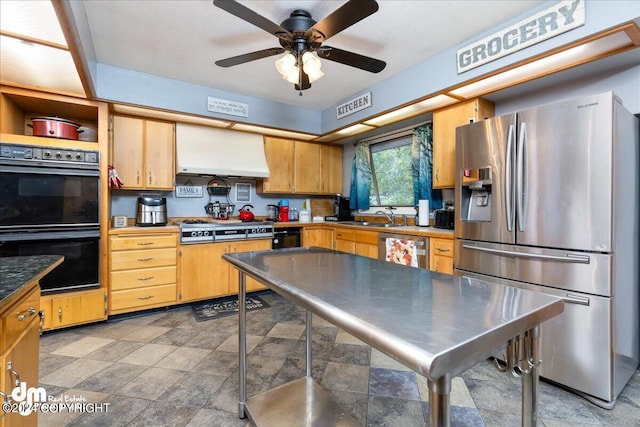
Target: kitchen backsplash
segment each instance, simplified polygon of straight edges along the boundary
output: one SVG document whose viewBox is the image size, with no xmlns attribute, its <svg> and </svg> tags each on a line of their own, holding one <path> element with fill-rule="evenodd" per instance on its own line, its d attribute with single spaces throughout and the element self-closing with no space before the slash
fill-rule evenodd
<svg viewBox="0 0 640 427">
<path fill-rule="evenodd" d="M 111 190 L 111 215 L 124 215 L 131 218 L 136 216 L 137 198 L 143 194 L 154 194 L 167 199 L 167 217 L 202 217 L 207 216 L 204 206 L 210 202 L 229 203 L 224 195 L 209 196 L 206 189 L 211 177 L 177 177 L 176 185 L 193 185 L 202 187 L 202 197 L 176 197 L 176 192 L 156 191 Z M 224 178 L 230 185 L 229 202 L 235 205 L 233 216 L 237 216 L 240 208 L 246 204 L 252 205 L 254 214 L 258 216 L 267 216 L 266 206 L 270 204 L 276 204 L 283 199 L 289 200 L 289 206 L 300 211 L 308 197 L 297 195 L 283 195 L 279 196 L 260 194 L 256 194 L 256 179 L 228 179 Z M 251 201 L 237 201 L 237 183 L 250 185 L 249 197 Z M 325 197 L 321 198 L 313 198 L 312 206 L 316 205 L 318 200 L 327 200 L 331 202 L 331 198 Z M 325 215 L 323 212 L 318 215 Z M 241 194 L 246 196 L 246 192 Z"/>
</svg>

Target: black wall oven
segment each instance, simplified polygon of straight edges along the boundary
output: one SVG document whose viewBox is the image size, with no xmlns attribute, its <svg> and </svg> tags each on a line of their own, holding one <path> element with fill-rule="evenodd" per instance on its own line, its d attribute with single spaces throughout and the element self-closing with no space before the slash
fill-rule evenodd
<svg viewBox="0 0 640 427">
<path fill-rule="evenodd" d="M 41 281 L 42 294 L 99 288 L 99 160 L 97 151 L 16 145 L 0 143 L 0 256 L 15 256 L 49 254 L 64 255 L 65 261 Z"/>
</svg>

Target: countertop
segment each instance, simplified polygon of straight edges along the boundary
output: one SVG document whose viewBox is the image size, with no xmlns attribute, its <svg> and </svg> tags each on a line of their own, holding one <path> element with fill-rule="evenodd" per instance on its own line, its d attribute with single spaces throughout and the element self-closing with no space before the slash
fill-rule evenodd
<svg viewBox="0 0 640 427">
<path fill-rule="evenodd" d="M 318 248 L 293 248 L 274 251 L 259 251 L 222 255 L 224 259 L 250 276 L 256 278 L 278 293 L 389 355 L 408 367 L 432 380 L 448 374 L 452 377 L 467 369 L 505 344 L 513 337 L 562 312 L 563 300 L 540 293 L 479 280 L 443 274 L 399 265 L 341 252 Z"/>
<path fill-rule="evenodd" d="M 0 257 L 0 310 L 9 305 L 14 301 L 20 298 L 28 284 L 38 281 L 62 262 L 64 257 L 57 255 L 40 255 L 34 256 Z"/>
<path fill-rule="evenodd" d="M 347 223 L 329 221 L 315 222 L 307 222 L 292 221 L 288 222 L 274 222 L 274 228 L 299 227 L 307 227 L 312 228 L 320 226 L 323 227 L 344 227 L 382 233 L 391 233 L 441 238 L 454 239 L 454 230 L 436 228 L 432 226 L 427 227 L 415 226 L 400 226 L 387 228 L 382 226 L 366 226 Z M 130 226 L 122 228 L 110 228 L 109 234 L 130 233 L 146 233 L 151 232 L 155 233 L 162 232 L 177 232 L 180 226 L 173 220 L 169 225 L 163 226 Z"/>
</svg>

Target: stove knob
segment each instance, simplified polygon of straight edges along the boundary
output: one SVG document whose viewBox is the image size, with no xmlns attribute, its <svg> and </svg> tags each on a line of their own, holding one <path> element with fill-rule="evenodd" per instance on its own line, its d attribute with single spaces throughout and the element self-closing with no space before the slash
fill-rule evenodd
<svg viewBox="0 0 640 427">
<path fill-rule="evenodd" d="M 208 231 L 204 231 L 203 234 L 205 236 L 209 236 L 210 232 Z"/>
<path fill-rule="evenodd" d="M 83 159 L 83 155 L 81 153 L 77 153 L 75 156 L 76 160 L 81 160 Z"/>
<path fill-rule="evenodd" d="M 197 235 L 198 234 L 194 231 L 191 232 L 191 237 L 196 237 Z"/>
<path fill-rule="evenodd" d="M 72 154 L 70 153 L 66 153 L 66 156 L 64 156 L 68 159 L 71 159 L 72 158 Z"/>
<path fill-rule="evenodd" d="M 202 231 L 198 231 L 197 234 L 199 237 L 203 235 L 203 232 Z"/>
<path fill-rule="evenodd" d="M 50 151 L 46 150 L 48 151 L 44 151 L 44 157 L 48 158 L 52 156 L 50 155 L 52 155 Z"/>
<path fill-rule="evenodd" d="M 61 159 L 62 158 L 62 154 L 61 152 L 57 152 L 55 155 L 55 156 L 57 159 Z"/>
</svg>

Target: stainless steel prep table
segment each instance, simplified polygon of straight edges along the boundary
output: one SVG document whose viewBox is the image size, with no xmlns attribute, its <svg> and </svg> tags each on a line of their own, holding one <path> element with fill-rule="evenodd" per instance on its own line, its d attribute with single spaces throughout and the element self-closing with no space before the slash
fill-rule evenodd
<svg viewBox="0 0 640 427">
<path fill-rule="evenodd" d="M 451 379 L 506 345 L 507 353 L 507 370 L 522 378 L 522 425 L 535 425 L 537 421 L 538 352 L 539 324 L 563 311 L 563 302 L 559 299 L 538 293 L 463 277 L 446 275 L 326 249 L 309 247 L 227 254 L 222 257 L 239 270 L 240 282 L 239 302 L 246 298 L 245 278 L 248 274 L 287 299 L 306 309 L 307 370 L 306 377 L 246 399 L 246 313 L 244 303 L 239 303 L 240 387 L 239 416 L 247 416 L 258 426 L 280 426 L 355 425 L 355 421 L 329 398 L 329 393 L 311 379 L 311 312 L 316 314 L 427 378 L 429 389 L 430 426 L 448 426 Z"/>
</svg>

